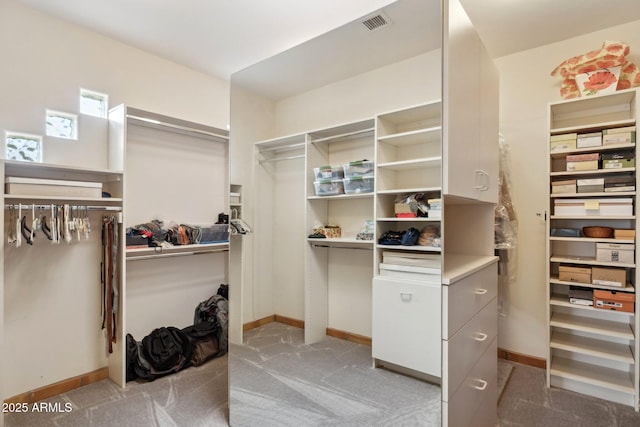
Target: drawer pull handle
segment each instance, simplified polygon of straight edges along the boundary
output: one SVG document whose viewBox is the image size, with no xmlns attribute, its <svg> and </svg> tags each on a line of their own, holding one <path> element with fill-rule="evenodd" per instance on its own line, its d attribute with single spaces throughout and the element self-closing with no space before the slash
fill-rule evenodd
<svg viewBox="0 0 640 427">
<path fill-rule="evenodd" d="M 401 298 L 402 301 L 407 302 L 411 301 L 412 297 L 412 293 L 405 293 L 401 292 L 400 294 Z"/>
<path fill-rule="evenodd" d="M 475 290 L 475 294 L 478 295 L 484 295 L 488 293 L 488 290 L 486 289 L 479 288 Z"/>
<path fill-rule="evenodd" d="M 484 333 L 478 332 L 477 332 L 474 337 L 474 340 L 481 342 L 485 341 L 487 339 L 488 335 Z"/>
<path fill-rule="evenodd" d="M 484 391 L 487 387 L 488 383 L 486 381 L 479 379 L 475 379 L 481 384 L 479 385 L 474 385 L 473 388 L 477 389 L 475 390 Z"/>
</svg>

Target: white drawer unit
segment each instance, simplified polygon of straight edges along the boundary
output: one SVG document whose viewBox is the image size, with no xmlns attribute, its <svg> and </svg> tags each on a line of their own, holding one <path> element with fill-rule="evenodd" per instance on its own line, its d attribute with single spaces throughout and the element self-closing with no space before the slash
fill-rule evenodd
<svg viewBox="0 0 640 427">
<path fill-rule="evenodd" d="M 451 285 L 443 287 L 443 305 L 447 307 L 447 311 L 443 317 L 442 328 L 442 334 L 443 338 L 448 339 L 468 321 L 480 310 L 496 297 L 497 293 L 497 264 L 495 264 L 480 270 L 457 281 Z"/>
<path fill-rule="evenodd" d="M 458 331 L 455 335 L 448 340 L 443 341 L 443 357 L 447 362 L 448 366 L 454 367 L 448 371 L 448 381 L 442 385 L 443 389 L 443 395 L 449 398 L 457 391 L 467 374 L 492 342 L 497 335 L 497 298 L 495 298 L 488 304 Z"/>
<path fill-rule="evenodd" d="M 373 278 L 373 310 L 374 314 L 372 324 L 372 354 L 374 358 L 440 378 L 441 372 L 440 332 L 439 328 L 441 313 L 441 284 L 378 276 Z"/>
<path fill-rule="evenodd" d="M 451 398 L 443 402 L 443 425 L 459 427 L 471 426 L 476 427 L 487 427 L 497 425 L 497 410 L 496 406 L 497 396 L 497 339 L 495 337 L 475 364 Z"/>
</svg>

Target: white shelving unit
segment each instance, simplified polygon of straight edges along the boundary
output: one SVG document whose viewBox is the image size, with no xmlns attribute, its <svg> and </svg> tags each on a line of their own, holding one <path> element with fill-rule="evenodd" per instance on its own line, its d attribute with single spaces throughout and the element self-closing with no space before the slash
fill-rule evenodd
<svg viewBox="0 0 640 427">
<path fill-rule="evenodd" d="M 597 261 L 596 256 L 596 244 L 601 243 L 635 245 L 636 239 L 593 238 L 585 237 L 563 237 L 551 236 L 551 229 L 561 228 L 580 229 L 586 226 L 602 226 L 637 230 L 636 191 L 614 192 L 564 193 L 551 194 L 551 182 L 572 179 L 585 179 L 615 177 L 624 174 L 633 176 L 637 187 L 636 167 L 583 171 L 566 171 L 566 155 L 596 153 L 604 154 L 619 151 L 636 151 L 636 144 L 613 144 L 593 147 L 549 152 L 549 219 L 547 225 L 548 289 L 547 293 L 549 336 L 547 372 L 547 386 L 559 387 L 632 406 L 637 410 L 640 396 L 638 390 L 639 376 L 636 358 L 639 350 L 637 332 L 639 328 L 637 309 L 639 300 L 636 292 L 637 276 L 637 249 L 632 262 Z M 585 134 L 619 127 L 636 126 L 638 114 L 636 90 L 626 90 L 609 94 L 553 103 L 549 104 L 550 136 L 570 133 Z M 630 215 L 600 215 L 596 214 L 563 216 L 555 214 L 555 202 L 560 199 L 599 200 L 613 198 L 631 198 L 635 211 Z M 571 286 L 579 286 L 585 289 L 613 291 L 617 293 L 635 295 L 635 308 L 633 312 L 614 311 L 570 303 L 568 294 Z M 627 282 L 622 287 L 560 280 L 558 274 L 559 266 L 618 268 L 625 271 Z"/>
</svg>

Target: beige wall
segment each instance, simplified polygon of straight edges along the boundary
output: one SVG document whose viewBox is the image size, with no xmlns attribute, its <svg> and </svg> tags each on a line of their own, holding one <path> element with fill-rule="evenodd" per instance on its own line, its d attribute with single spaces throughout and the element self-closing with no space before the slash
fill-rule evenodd
<svg viewBox="0 0 640 427">
<path fill-rule="evenodd" d="M 153 112 L 223 128 L 227 127 L 229 112 L 229 83 L 212 77 L 84 29 L 44 15 L 11 0 L 2 0 L 0 7 L 0 136 L 7 130 L 38 134 L 45 134 L 45 112 L 47 108 L 73 113 L 78 111 L 80 87 L 106 93 L 110 96 L 110 106 L 122 103 Z M 31 254 L 41 254 L 36 263 L 29 263 L 29 257 L 7 254 L 4 279 L 0 284 L 0 327 L 0 395 L 7 397 L 107 366 L 103 337 L 100 330 L 99 285 L 94 287 L 88 278 L 99 277 L 99 232 L 94 232 L 95 246 L 70 245 L 67 251 L 46 251 L 47 247 L 32 248 Z M 44 162 L 99 168 L 107 168 L 106 124 L 104 120 L 81 117 L 79 141 L 73 142 L 44 138 Z M 79 285 L 83 291 L 76 292 L 74 285 Z M 75 260 L 72 266 L 68 261 L 70 256 Z M 0 256 L 6 256 L 0 246 Z"/>
<path fill-rule="evenodd" d="M 536 214 L 547 209 L 546 146 L 548 142 L 548 125 L 547 110 L 549 102 L 561 100 L 559 93 L 560 79 L 550 76 L 550 72 L 565 59 L 600 47 L 605 40 L 623 41 L 631 46 L 630 58 L 636 65 L 640 65 L 640 20 L 538 48 L 503 57 L 495 60 L 500 72 L 500 130 L 511 150 L 511 165 L 513 185 L 513 197 L 519 220 L 519 236 L 517 280 L 508 287 L 499 322 L 499 347 L 512 351 L 546 359 L 546 343 L 547 337 L 545 292 L 548 285 L 545 278 L 545 224 Z"/>
</svg>

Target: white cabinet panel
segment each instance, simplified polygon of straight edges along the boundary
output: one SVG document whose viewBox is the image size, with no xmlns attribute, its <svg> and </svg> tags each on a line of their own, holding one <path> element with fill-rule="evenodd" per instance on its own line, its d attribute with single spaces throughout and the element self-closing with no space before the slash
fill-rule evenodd
<svg viewBox="0 0 640 427">
<path fill-rule="evenodd" d="M 431 375 L 439 377 L 441 368 L 440 332 L 439 328 L 441 312 L 441 283 L 429 283 L 383 277 L 373 277 L 373 318 L 372 329 L 373 333 L 372 350 L 373 357 Z"/>
<path fill-rule="evenodd" d="M 495 263 L 448 286 L 445 286 L 443 290 L 443 305 L 447 307 L 447 311 L 443 317 L 442 330 L 443 337 L 447 339 L 451 337 L 472 317 L 483 307 L 489 303 L 497 294 L 497 265 Z"/>
</svg>

